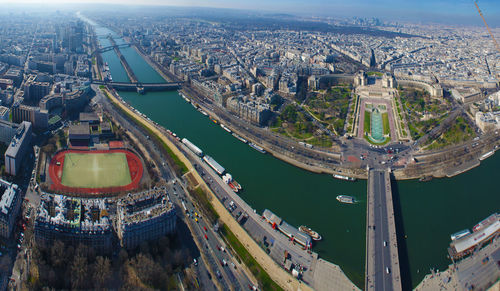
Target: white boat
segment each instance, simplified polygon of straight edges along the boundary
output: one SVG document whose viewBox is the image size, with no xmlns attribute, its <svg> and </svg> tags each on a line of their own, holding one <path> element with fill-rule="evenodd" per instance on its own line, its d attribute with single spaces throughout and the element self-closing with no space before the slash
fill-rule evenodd
<svg viewBox="0 0 500 291">
<path fill-rule="evenodd" d="M 486 159 L 491 156 L 495 153 L 495 151 L 491 151 L 489 152 L 488 152 L 482 155 L 479 159 L 481 161 Z"/>
<path fill-rule="evenodd" d="M 352 204 L 356 203 L 356 201 L 354 197 L 346 195 L 338 195 L 336 198 L 339 202 L 348 204 Z"/>
<path fill-rule="evenodd" d="M 356 181 L 356 178 L 346 176 L 337 174 L 333 174 L 333 176 L 334 178 L 348 181 Z"/>
<path fill-rule="evenodd" d="M 232 133 L 232 131 L 227 127 L 223 124 L 221 122 L 220 126 L 226 131 L 230 133 Z"/>
<path fill-rule="evenodd" d="M 251 142 L 248 145 L 258 151 L 264 154 L 267 152 L 261 147 Z"/>
<path fill-rule="evenodd" d="M 247 143 L 248 141 L 242 137 L 235 133 L 231 134 L 236 138 L 244 143 Z"/>
</svg>

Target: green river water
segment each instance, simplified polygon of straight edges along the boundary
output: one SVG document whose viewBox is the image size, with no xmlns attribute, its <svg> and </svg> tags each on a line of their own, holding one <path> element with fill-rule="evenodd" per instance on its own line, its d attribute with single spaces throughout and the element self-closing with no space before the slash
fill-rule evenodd
<svg viewBox="0 0 500 291">
<path fill-rule="evenodd" d="M 120 92 L 121 96 L 134 107 L 158 123 L 175 132 L 181 137 L 186 137 L 225 167 L 244 188 L 241 197 L 260 213 L 267 208 L 276 213 L 289 223 L 296 226 L 306 225 L 319 232 L 324 237 L 313 248 L 321 257 L 339 265 L 354 283 L 363 288 L 364 282 L 366 200 L 366 181 L 348 182 L 337 180 L 328 175 L 315 174 L 292 166 L 269 155 L 260 153 L 239 141 L 183 100 L 176 91 L 164 92 L 149 92 L 143 96 L 133 92 Z M 466 228 L 470 229 L 479 221 L 500 209 L 500 191 L 495 178 L 500 174 L 500 155 L 496 154 L 482 163 L 479 167 L 453 178 L 445 179 L 435 179 L 429 182 L 407 181 L 393 183 L 393 189 L 400 247 L 400 258 L 405 289 L 416 286 L 432 268 L 444 270 L 450 262 L 447 256 L 450 234 Z M 121 48 L 122 52 L 139 80 L 145 84 L 164 81 L 133 48 Z M 103 61 L 108 62 L 114 81 L 130 81 L 114 51 L 103 52 Z M 119 44 L 124 42 L 107 28 L 95 27 L 102 47 L 108 46 L 107 34 L 111 33 Z M 354 205 L 339 204 L 335 198 L 338 194 L 354 195 L 360 202 Z"/>
</svg>

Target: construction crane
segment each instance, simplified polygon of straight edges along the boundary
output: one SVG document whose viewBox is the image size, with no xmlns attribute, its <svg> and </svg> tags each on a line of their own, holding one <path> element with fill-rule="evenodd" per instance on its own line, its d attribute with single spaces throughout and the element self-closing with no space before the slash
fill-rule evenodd
<svg viewBox="0 0 500 291">
<path fill-rule="evenodd" d="M 500 47 L 495 38 L 482 13 L 477 3 L 477 1 L 474 1 L 474 3 L 485 25 L 490 35 L 493 40 L 496 47 L 499 53 L 500 53 Z"/>
<path fill-rule="evenodd" d="M 499 53 L 500 53 L 500 47 L 493 34 L 490 28 L 487 23 L 485 18 L 482 13 L 477 3 L 477 0 L 475 0 L 474 3 L 485 25 L 496 47 Z M 497 75 L 496 78 L 498 82 L 497 84 L 497 88 L 500 81 L 500 76 Z M 486 58 L 485 59 L 486 61 Z M 491 74 L 491 71 L 490 72 Z"/>
</svg>

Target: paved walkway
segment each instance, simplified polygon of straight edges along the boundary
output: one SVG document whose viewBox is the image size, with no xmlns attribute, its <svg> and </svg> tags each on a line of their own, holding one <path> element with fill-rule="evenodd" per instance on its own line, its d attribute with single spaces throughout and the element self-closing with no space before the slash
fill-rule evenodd
<svg viewBox="0 0 500 291">
<path fill-rule="evenodd" d="M 415 291 L 453 290 L 460 290 L 467 291 L 471 285 L 476 287 L 474 290 L 486 290 L 491 284 L 490 290 L 495 290 L 500 291 L 500 270 L 496 264 L 497 261 L 500 257 L 500 237 L 493 241 L 493 242 L 469 257 L 465 258 L 454 265 L 449 265 L 448 269 L 442 272 L 433 272 L 425 276 L 421 283 L 415 289 Z M 489 261 L 484 261 L 487 257 Z"/>
</svg>

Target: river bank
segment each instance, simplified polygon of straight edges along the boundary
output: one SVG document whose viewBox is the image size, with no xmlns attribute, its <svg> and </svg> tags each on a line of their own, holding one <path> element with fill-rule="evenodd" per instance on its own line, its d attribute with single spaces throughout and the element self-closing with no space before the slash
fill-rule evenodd
<svg viewBox="0 0 500 291">
<path fill-rule="evenodd" d="M 146 127 L 162 140 L 170 149 L 187 167 L 187 174 L 190 173 L 197 183 L 204 191 L 210 195 L 210 202 L 218 214 L 221 222 L 228 226 L 241 243 L 252 256 L 268 273 L 274 281 L 286 290 L 312 290 L 309 286 L 302 283 L 285 271 L 267 255 L 240 225 L 222 204 L 198 173 L 188 158 L 182 154 L 175 144 L 162 133 L 156 126 L 134 111 L 120 101 L 121 98 L 116 96 L 110 91 L 106 90 L 107 96 L 111 101 L 128 115 L 132 116 L 139 122 Z"/>
<path fill-rule="evenodd" d="M 194 109 L 175 92 L 153 92 L 140 95 L 130 92 L 123 92 L 124 99 L 154 121 L 171 129 L 192 141 L 226 167 L 245 189 L 240 195 L 247 202 L 260 212 L 267 207 L 294 225 L 306 224 L 322 234 L 324 240 L 318 243 L 315 249 L 321 256 L 341 266 L 344 271 L 359 286 L 363 285 L 365 204 L 363 200 L 367 187 L 363 180 L 355 183 L 336 180 L 329 175 L 314 174 L 267 155 L 263 155 L 237 140 Z M 498 210 L 500 199 L 491 193 L 496 193 L 495 173 L 499 172 L 500 156 L 495 155 L 481 162 L 481 167 L 477 167 L 457 177 L 449 179 L 437 179 L 424 183 L 416 181 L 398 181 L 393 190 L 399 201 L 394 202 L 399 205 L 402 218 L 401 236 L 408 236 L 404 240 L 406 246 L 402 251 L 402 256 L 407 258 L 400 264 L 414 288 L 430 268 L 444 269 L 449 263 L 445 253 L 449 242 L 449 235 Z M 349 207 L 337 204 L 334 197 L 338 194 L 354 195 L 361 200 L 360 204 Z M 120 75 L 119 67 L 111 67 L 114 79 Z M 138 70 L 140 77 L 148 78 L 150 73 Z M 135 58 L 137 54 L 131 55 L 124 53 L 126 58 Z M 113 57 L 114 53 L 110 51 L 106 57 Z"/>
<path fill-rule="evenodd" d="M 200 93 L 188 83 L 185 83 L 181 91 L 212 117 L 218 120 L 226 120 L 231 122 L 226 125 L 243 137 L 262 147 L 273 156 L 292 165 L 314 173 L 335 175 L 335 174 L 353 177 L 359 179 L 367 179 L 367 172 L 365 167 L 357 167 L 327 164 L 322 163 L 318 160 L 314 161 L 304 162 L 297 158 L 296 152 L 281 149 L 279 150 L 274 146 L 268 142 L 252 134 L 249 130 L 244 129 L 254 126 L 248 123 L 240 127 L 230 115 L 227 111 L 225 116 L 221 116 L 221 112 L 216 112 L 207 106 L 203 100 L 207 97 Z M 493 149 L 493 145 L 485 150 L 482 147 L 478 147 L 470 153 L 460 156 L 457 162 L 457 156 L 438 163 L 432 162 L 428 164 L 422 163 L 419 164 L 409 161 L 409 168 L 406 167 L 393 169 L 393 178 L 397 180 L 410 180 L 419 179 L 423 177 L 432 177 L 436 178 L 451 177 L 461 174 L 480 165 L 479 157 L 486 152 Z M 180 81 L 178 77 L 169 72 L 167 75 L 160 64 L 153 60 L 135 45 L 132 46 L 135 50 L 153 69 L 167 81 Z M 316 151 L 317 154 L 325 156 L 324 158 L 333 158 L 340 161 L 342 157 L 342 152 L 325 153 L 320 151 Z M 438 151 L 441 156 L 449 156 L 449 153 L 455 153 L 457 145 L 446 149 Z M 428 157 L 436 156 L 436 152 L 424 152 L 419 155 L 420 159 L 424 160 Z M 290 142 L 294 142 L 297 148 L 302 146 L 290 138 Z M 498 137 L 495 144 L 500 145 L 500 140 Z M 435 162 L 439 157 L 434 159 Z"/>
</svg>

